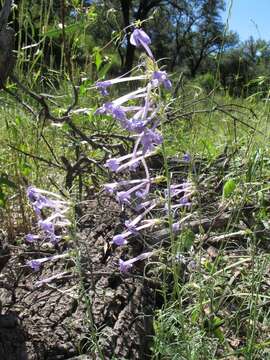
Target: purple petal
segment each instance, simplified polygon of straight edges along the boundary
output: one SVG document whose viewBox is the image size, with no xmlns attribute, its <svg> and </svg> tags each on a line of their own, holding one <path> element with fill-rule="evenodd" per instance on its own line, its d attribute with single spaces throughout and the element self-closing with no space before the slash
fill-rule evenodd
<svg viewBox="0 0 270 360">
<path fill-rule="evenodd" d="M 190 154 L 186 153 L 183 155 L 183 161 L 188 162 L 192 161 L 191 160 L 191 158 Z"/>
<path fill-rule="evenodd" d="M 130 43 L 135 46 L 138 47 L 142 45 L 142 43 L 147 44 L 147 45 L 151 44 L 151 40 L 149 36 L 141 29 L 135 29 L 131 35 L 130 38 Z"/>
<path fill-rule="evenodd" d="M 132 264 L 122 260 L 123 259 L 119 259 L 119 266 L 120 272 L 125 273 L 126 273 L 131 269 L 133 265 Z"/>
<path fill-rule="evenodd" d="M 130 204 L 130 194 L 128 192 L 124 191 L 119 191 L 121 192 L 117 192 L 116 197 L 116 198 L 119 203 Z"/>
<path fill-rule="evenodd" d="M 41 238 L 39 237 L 41 236 L 31 234 L 27 234 L 25 237 L 25 241 L 29 243 L 33 243 Z"/>
<path fill-rule="evenodd" d="M 115 245 L 120 246 L 124 245 L 128 242 L 127 241 L 123 235 L 119 234 L 120 235 L 115 235 L 112 240 L 112 241 Z"/>
<path fill-rule="evenodd" d="M 106 167 L 108 167 L 110 171 L 114 171 L 113 172 L 117 171 L 120 165 L 119 161 L 117 159 L 111 158 L 112 159 L 108 159 L 106 162 Z"/>
</svg>

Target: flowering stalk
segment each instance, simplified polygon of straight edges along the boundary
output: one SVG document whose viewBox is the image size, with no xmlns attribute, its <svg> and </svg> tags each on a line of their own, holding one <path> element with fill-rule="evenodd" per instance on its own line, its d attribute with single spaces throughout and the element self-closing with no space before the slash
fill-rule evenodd
<svg viewBox="0 0 270 360">
<path fill-rule="evenodd" d="M 112 243 L 118 246 L 125 245 L 129 236 L 149 227 L 162 223 L 165 220 L 155 219 L 144 219 L 156 206 L 162 204 L 166 212 L 166 205 L 170 204 L 172 200 L 178 198 L 179 203 L 170 206 L 170 211 L 190 204 L 190 197 L 192 193 L 190 184 L 181 184 L 169 185 L 168 190 L 164 192 L 164 197 L 158 200 L 154 200 L 149 197 L 151 191 L 151 187 L 155 180 L 151 179 L 146 159 L 156 153 L 156 148 L 163 143 L 163 138 L 158 129 L 160 125 L 159 114 L 162 106 L 156 102 L 157 96 L 157 89 L 163 87 L 168 90 L 172 87 L 171 81 L 169 80 L 166 72 L 159 70 L 156 63 L 154 63 L 154 57 L 150 48 L 151 40 L 149 36 L 141 29 L 136 28 L 130 36 L 130 41 L 133 46 L 143 48 L 152 60 L 153 68 L 147 70 L 145 75 L 122 77 L 96 83 L 97 89 L 107 95 L 107 88 L 115 84 L 136 80 L 145 82 L 142 86 L 135 90 L 118 98 L 104 104 L 95 111 L 97 115 L 106 114 L 117 120 L 120 126 L 125 130 L 134 134 L 136 140 L 132 153 L 116 158 L 107 159 L 106 165 L 109 170 L 119 174 L 125 170 L 135 171 L 140 164 L 144 170 L 145 174 L 142 179 L 124 180 L 104 185 L 105 190 L 112 195 L 115 195 L 118 202 L 122 204 L 130 206 L 135 203 L 135 208 L 140 214 L 134 219 L 128 219 L 125 223 L 128 231 L 115 235 L 112 240 Z M 144 259 L 153 253 L 147 252 L 127 261 L 119 260 L 120 272 L 127 272 L 133 265 L 136 261 Z M 171 218 L 170 223 L 177 231 L 179 221 L 173 224 Z M 121 186 L 130 187 L 124 190 L 118 191 Z"/>
</svg>

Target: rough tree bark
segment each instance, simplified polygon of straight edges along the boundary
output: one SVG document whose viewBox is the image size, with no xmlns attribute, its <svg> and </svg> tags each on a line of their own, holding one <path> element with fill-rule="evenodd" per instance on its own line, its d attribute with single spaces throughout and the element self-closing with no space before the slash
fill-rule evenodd
<svg viewBox="0 0 270 360">
<path fill-rule="evenodd" d="M 9 14 L 10 14 L 12 4 L 12 0 L 6 0 L 2 9 L 0 13 L 0 89 L 3 87 L 9 75 L 12 71 L 14 67 L 15 63 L 15 56 L 13 52 L 15 40 L 15 33 L 13 29 L 7 26 Z"/>
</svg>

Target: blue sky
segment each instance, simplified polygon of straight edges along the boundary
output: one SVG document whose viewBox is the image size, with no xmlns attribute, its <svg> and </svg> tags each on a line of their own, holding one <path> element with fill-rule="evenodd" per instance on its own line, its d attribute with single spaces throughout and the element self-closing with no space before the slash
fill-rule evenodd
<svg viewBox="0 0 270 360">
<path fill-rule="evenodd" d="M 229 19 L 229 29 L 235 31 L 239 34 L 240 40 L 245 40 L 252 36 L 256 39 L 260 37 L 266 40 L 270 40 L 270 0 L 225 0 L 226 6 L 226 11 L 223 15 L 223 19 L 226 20 L 228 16 L 229 6 L 232 1 L 232 6 L 231 15 Z"/>
</svg>

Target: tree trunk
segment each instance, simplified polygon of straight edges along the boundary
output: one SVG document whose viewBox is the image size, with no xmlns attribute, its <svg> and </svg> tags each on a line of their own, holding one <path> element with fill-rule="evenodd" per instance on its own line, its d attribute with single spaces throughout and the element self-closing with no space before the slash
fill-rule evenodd
<svg viewBox="0 0 270 360">
<path fill-rule="evenodd" d="M 7 29 L 3 29 L 0 33 L 0 89 L 2 88 L 6 81 L 9 75 L 12 71 L 14 67 L 15 63 L 15 56 L 13 52 L 14 46 L 15 33 L 13 29 L 9 28 L 5 28 Z"/>
</svg>

